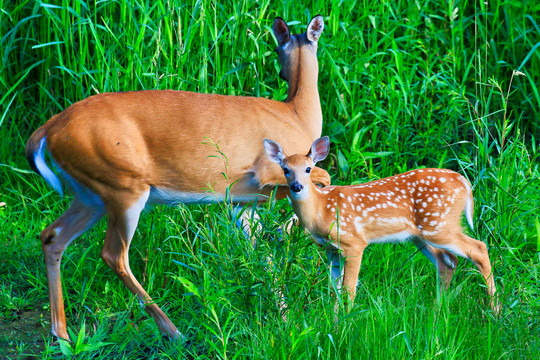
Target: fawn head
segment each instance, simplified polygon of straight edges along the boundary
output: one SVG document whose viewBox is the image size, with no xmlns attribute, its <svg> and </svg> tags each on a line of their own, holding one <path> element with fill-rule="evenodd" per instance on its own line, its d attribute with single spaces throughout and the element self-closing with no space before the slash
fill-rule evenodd
<svg viewBox="0 0 540 360">
<path fill-rule="evenodd" d="M 318 70 L 317 59 L 317 50 L 318 40 L 324 28 L 324 23 L 322 15 L 317 15 L 309 23 L 306 33 L 300 34 L 295 34 L 291 35 L 289 27 L 283 19 L 279 17 L 275 18 L 273 25 L 273 31 L 278 43 L 276 50 L 282 68 L 278 76 L 288 82 L 295 77 L 300 66 L 305 66 L 316 65 Z"/>
<path fill-rule="evenodd" d="M 291 193 L 292 198 L 296 200 L 301 200 L 307 196 L 311 182 L 310 178 L 312 169 L 316 163 L 325 159 L 329 152 L 329 138 L 325 136 L 314 141 L 307 155 L 302 155 L 298 154 L 287 156 L 284 153 L 281 146 L 277 143 L 269 139 L 263 141 L 266 155 L 270 161 L 274 162 L 280 165 L 287 180 Z"/>
</svg>

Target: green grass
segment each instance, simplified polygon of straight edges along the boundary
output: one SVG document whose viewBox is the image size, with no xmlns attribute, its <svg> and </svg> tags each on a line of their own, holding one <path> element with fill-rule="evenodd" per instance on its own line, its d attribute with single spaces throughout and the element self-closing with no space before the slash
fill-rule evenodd
<svg viewBox="0 0 540 360">
<path fill-rule="evenodd" d="M 133 1 L 75 2 L 0 1 L 0 289 L 0 358 L 57 358 L 71 354 L 79 358 L 187 358 L 460 359 L 539 359 L 540 337 L 540 171 L 539 167 L 540 109 L 540 4 L 536 1 L 420 1 L 414 2 L 316 1 L 308 9 L 298 2 Z M 320 12 L 326 24 L 319 46 L 320 91 L 324 120 L 323 132 L 333 140 L 331 155 L 323 164 L 337 184 L 364 182 L 423 166 L 452 168 L 467 176 L 473 185 L 475 197 L 475 230 L 468 233 L 487 243 L 503 305 L 501 318 L 492 316 L 481 276 L 469 262 L 461 261 L 448 293 L 438 293 L 435 269 L 412 245 L 382 245 L 369 247 L 364 257 L 356 303 L 349 314 L 341 310 L 335 323 L 333 309 L 336 295 L 330 281 L 325 259 L 298 228 L 278 241 L 278 228 L 291 211 L 287 201 L 263 205 L 259 210 L 264 226 L 256 235 L 260 245 L 254 250 L 232 220 L 227 204 L 153 209 L 143 216 L 130 251 L 132 270 L 149 292 L 189 340 L 187 345 L 161 339 L 157 327 L 99 257 L 105 226 L 103 221 L 67 249 L 62 265 L 67 318 L 73 344 L 51 341 L 46 276 L 38 236 L 68 206 L 69 198 L 61 198 L 28 168 L 23 155 L 25 141 L 36 127 L 74 102 L 98 92 L 165 88 L 285 99 L 287 88 L 277 76 L 279 68 L 270 27 L 275 15 L 288 20 L 294 32 L 304 31 L 309 19 Z M 283 292 L 289 309 L 285 315 L 280 311 L 276 288 Z"/>
</svg>

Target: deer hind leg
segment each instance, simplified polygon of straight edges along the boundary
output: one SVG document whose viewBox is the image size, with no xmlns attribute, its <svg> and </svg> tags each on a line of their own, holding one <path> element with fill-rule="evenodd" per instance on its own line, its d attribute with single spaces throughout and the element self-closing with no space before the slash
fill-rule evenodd
<svg viewBox="0 0 540 360">
<path fill-rule="evenodd" d="M 490 298 L 490 304 L 493 311 L 498 315 L 500 311 L 500 305 L 496 296 L 496 288 L 492 272 L 492 268 L 488 253 L 486 244 L 483 242 L 472 238 L 462 233 L 455 236 L 458 241 L 442 245 L 437 244 L 436 246 L 440 247 L 452 252 L 457 255 L 464 257 L 472 261 L 481 273 L 483 276 L 487 286 L 487 291 Z"/>
<path fill-rule="evenodd" d="M 450 283 L 457 267 L 458 262 L 458 258 L 453 254 L 443 249 L 439 249 L 432 246 L 428 244 L 420 238 L 414 238 L 412 241 L 417 248 L 434 264 L 437 269 L 438 274 L 442 284 L 444 285 L 444 290 L 448 289 Z"/>
<path fill-rule="evenodd" d="M 488 253 L 486 244 L 483 242 L 472 238 L 464 234 L 461 234 L 462 246 L 465 250 L 466 256 L 473 262 L 484 277 L 487 287 L 487 292 L 490 298 L 490 304 L 493 310 L 496 314 L 500 314 L 500 304 L 497 298 L 495 284 L 491 264 Z"/>
<path fill-rule="evenodd" d="M 107 210 L 109 217 L 106 236 L 101 254 L 102 258 L 115 273 L 124 285 L 135 295 L 136 295 L 148 314 L 152 316 L 162 333 L 168 336 L 172 339 L 183 337 L 170 320 L 142 287 L 131 271 L 129 264 L 129 248 L 136 229 L 141 211 L 144 209 L 149 196 L 149 189 L 136 194 L 124 194 L 116 200 L 123 199 L 120 201 L 115 201 L 113 206 L 108 206 Z"/>
<path fill-rule="evenodd" d="M 46 266 L 49 290 L 49 295 L 51 315 L 51 324 L 53 336 L 69 340 L 66 327 L 66 322 L 62 291 L 61 274 L 60 265 L 63 254 L 67 246 L 75 239 L 92 227 L 104 214 L 104 208 L 102 203 L 86 203 L 77 198 L 75 198 L 70 207 L 52 224 L 42 231 L 40 237 Z"/>
</svg>

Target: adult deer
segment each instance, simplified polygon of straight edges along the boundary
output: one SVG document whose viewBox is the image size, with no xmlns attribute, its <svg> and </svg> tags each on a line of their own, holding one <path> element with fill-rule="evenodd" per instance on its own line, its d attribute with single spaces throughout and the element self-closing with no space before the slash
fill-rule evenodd
<svg viewBox="0 0 540 360">
<path fill-rule="evenodd" d="M 495 299 L 496 290 L 490 261 L 485 243 L 469 237 L 463 233 L 459 222 L 463 211 L 469 224 L 473 228 L 473 198 L 470 184 L 465 177 L 453 171 L 444 169 L 420 169 L 360 185 L 348 186 L 331 186 L 319 189 L 311 183 L 312 170 L 316 163 L 325 159 L 329 151 L 328 136 L 315 140 L 307 155 L 286 156 L 278 143 L 265 138 L 264 147 L 268 158 L 281 166 L 288 182 L 293 209 L 301 224 L 311 233 L 317 244 L 328 247 L 329 257 L 334 262 L 332 272 L 335 282 L 340 276 L 352 302 L 355 298 L 357 281 L 364 249 L 370 244 L 394 241 L 410 241 L 440 269 L 447 288 L 453 272 L 455 256 L 449 258 L 447 253 L 437 252 L 437 247 L 471 260 L 477 267 L 485 279 L 493 311 L 498 314 L 501 305 Z M 339 270 L 341 256 L 345 257 L 343 275 Z"/>
<path fill-rule="evenodd" d="M 271 192 L 273 185 L 284 184 L 278 191 L 278 197 L 286 192 L 286 180 L 278 166 L 268 161 L 259 145 L 266 136 L 279 139 L 289 151 L 296 152 L 306 147 L 322 133 L 322 116 L 317 85 L 318 74 L 317 45 L 324 26 L 322 16 L 315 16 L 309 24 L 306 33 L 292 36 L 286 23 L 280 18 L 274 19 L 273 30 L 279 44 L 277 51 L 282 69 L 280 75 L 289 85 L 288 96 L 285 102 L 253 97 L 226 96 L 179 91 L 146 91 L 99 94 L 75 103 L 37 129 L 27 142 L 26 155 L 30 164 L 53 188 L 62 194 L 62 183 L 45 163 L 45 150 L 49 152 L 61 175 L 62 181 L 73 193 L 74 199 L 68 210 L 42 232 L 40 236 L 47 270 L 53 336 L 68 339 L 61 283 L 60 264 L 63 252 L 69 243 L 89 229 L 104 215 L 108 215 L 107 231 L 101 256 L 128 289 L 144 303 L 146 311 L 153 317 L 162 333 L 173 338 L 181 335 L 171 321 L 145 291 L 130 270 L 128 252 L 141 212 L 147 205 L 157 203 L 207 203 L 223 200 L 228 186 L 237 181 L 230 189 L 234 203 L 246 203 Z M 317 169 L 314 182 L 328 186 L 330 177 L 324 170 Z M 208 143 L 217 144 L 228 161 L 215 157 L 216 148 Z"/>
</svg>

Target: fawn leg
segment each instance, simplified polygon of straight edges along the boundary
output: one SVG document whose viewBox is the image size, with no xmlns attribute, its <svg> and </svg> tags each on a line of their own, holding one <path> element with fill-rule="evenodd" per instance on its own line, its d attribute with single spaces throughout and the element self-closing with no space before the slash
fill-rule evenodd
<svg viewBox="0 0 540 360">
<path fill-rule="evenodd" d="M 414 238 L 412 241 L 417 248 L 434 264 L 437 269 L 438 274 L 442 284 L 444 285 L 444 290 L 448 289 L 449 285 L 454 274 L 458 263 L 458 259 L 455 255 L 443 249 L 439 249 L 432 246 L 427 243 L 422 239 L 418 238 Z"/>
<path fill-rule="evenodd" d="M 351 304 L 354 300 L 356 295 L 356 288 L 358 281 L 358 277 L 361 265 L 363 253 L 366 245 L 360 245 L 352 249 L 345 249 L 345 261 L 344 268 L 343 285 L 348 292 L 349 297 Z"/>
<path fill-rule="evenodd" d="M 490 298 L 490 304 L 492 309 L 496 314 L 500 314 L 500 304 L 496 296 L 496 289 L 492 272 L 492 269 L 486 245 L 484 242 L 474 239 L 462 233 L 455 235 L 456 240 L 448 245 L 435 245 L 442 247 L 446 250 L 450 251 L 457 255 L 464 257 L 472 261 L 481 273 L 486 281 L 488 294 Z"/>
</svg>

